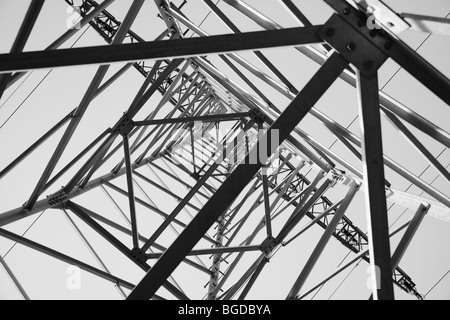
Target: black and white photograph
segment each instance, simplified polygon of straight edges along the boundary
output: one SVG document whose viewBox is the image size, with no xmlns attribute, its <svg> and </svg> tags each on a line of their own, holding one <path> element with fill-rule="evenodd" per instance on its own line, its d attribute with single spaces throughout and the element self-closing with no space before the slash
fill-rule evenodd
<svg viewBox="0 0 450 320">
<path fill-rule="evenodd" d="M 450 0 L 0 0 L 0 253 L 0 301 L 143 300 L 169 318 L 278 317 L 302 306 L 300 301 L 450 300 L 450 11 Z"/>
</svg>

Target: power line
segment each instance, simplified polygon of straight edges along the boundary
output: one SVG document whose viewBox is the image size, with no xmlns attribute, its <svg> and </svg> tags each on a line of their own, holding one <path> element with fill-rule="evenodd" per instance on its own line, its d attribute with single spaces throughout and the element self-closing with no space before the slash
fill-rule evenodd
<svg viewBox="0 0 450 320">
<path fill-rule="evenodd" d="M 43 211 L 34 221 L 27 229 L 22 235 L 22 237 L 24 237 L 38 221 L 45 213 L 47 211 Z M 17 242 L 15 242 L 3 257 L 4 260 L 8 255 L 15 247 L 17 244 Z"/>
<path fill-rule="evenodd" d="M 34 93 L 42 84 L 52 72 L 53 70 L 53 69 L 49 71 L 44 77 L 35 87 L 28 95 L 19 105 L 14 111 L 6 120 L 0 127 L 0 131 L 9 121 L 19 110 L 28 100 Z"/>
<path fill-rule="evenodd" d="M 380 90 L 381 91 L 383 91 L 397 75 L 403 68 L 401 67 L 399 67 L 396 71 L 388 80 L 383 86 Z M 424 44 L 429 40 L 432 35 L 433 34 L 429 34 L 422 42 L 417 48 L 415 51 L 417 52 L 417 51 L 421 49 Z M 347 128 L 347 131 L 352 124 L 359 118 L 359 116 L 358 114 L 352 122 L 351 122 Z M 337 138 L 330 147 L 329 149 L 330 149 L 339 141 Z M 448 18 L 450 15 L 450 11 L 446 16 L 445 18 Z"/>
<path fill-rule="evenodd" d="M 390 227 L 391 228 L 399 221 L 408 210 L 408 208 L 403 211 L 403 212 L 393 223 Z M 438 175 L 431 181 L 430 185 L 431 185 L 442 175 Z M 430 168 L 430 164 L 423 172 L 419 177 L 419 178 Z M 446 147 L 437 158 L 438 159 L 447 149 Z M 423 191 L 418 195 L 421 196 L 426 192 Z M 409 190 L 413 185 L 412 183 L 410 186 L 405 192 Z M 450 166 L 450 163 L 449 164 L 446 168 L 447 170 Z M 394 204 L 391 206 L 392 207 Z"/>
<path fill-rule="evenodd" d="M 203 20 L 202 20 L 198 26 L 198 28 L 200 28 L 211 14 L 212 12 L 212 10 L 210 10 Z M 218 0 L 215 5 L 216 7 L 220 2 L 221 0 Z M 192 35 L 190 37 L 192 38 L 195 34 L 194 30 L 193 32 L 192 30 Z"/>
<path fill-rule="evenodd" d="M 42 84 L 48 77 L 53 71 L 53 69 L 46 74 L 43 78 L 20 104 L 14 111 L 6 120 L 0 127 L 0 131 L 11 119 L 20 109 L 28 100 L 34 93 Z M 74 47 L 79 40 L 83 37 L 85 33 L 89 30 L 90 26 L 88 26 L 84 32 L 80 35 L 71 47 L 72 48 Z M 28 79 L 31 74 L 31 72 L 28 76 L 21 85 Z M 16 88 L 16 90 L 13 94 L 18 90 Z M 10 99 L 8 98 L 7 102 Z M 2 106 L 3 107 L 4 103 Z"/>
<path fill-rule="evenodd" d="M 448 275 L 449 273 L 450 275 L 450 270 L 448 270 L 446 274 L 438 281 L 437 282 L 424 296 L 424 298 L 436 288 Z"/>
<path fill-rule="evenodd" d="M 0 107 L 1 110 L 6 104 L 17 92 L 23 85 L 28 79 L 32 74 L 33 72 L 32 70 L 27 76 L 21 83 L 14 91 L 4 102 Z"/>
<path fill-rule="evenodd" d="M 33 90 L 15 111 L 5 122 L 0 128 L 1 130 L 3 127 L 11 118 L 26 101 L 38 88 L 43 82 L 50 74 L 53 70 L 50 70 L 47 74 Z M 23 238 L 26 235 L 45 213 L 47 211 L 43 211 L 34 221 L 27 229 L 22 235 Z M 72 45 L 71 48 L 73 48 L 89 29 L 90 25 L 76 40 Z M 2 258 L 5 259 L 10 252 L 16 247 L 17 243 L 16 241 Z M 31 72 L 28 76 L 22 83 L 26 81 L 31 74 Z"/>
<path fill-rule="evenodd" d="M 330 300 L 341 287 L 350 276 L 353 272 L 359 265 L 360 264 L 356 264 L 348 274 L 342 281 L 329 297 L 328 300 Z"/>
</svg>

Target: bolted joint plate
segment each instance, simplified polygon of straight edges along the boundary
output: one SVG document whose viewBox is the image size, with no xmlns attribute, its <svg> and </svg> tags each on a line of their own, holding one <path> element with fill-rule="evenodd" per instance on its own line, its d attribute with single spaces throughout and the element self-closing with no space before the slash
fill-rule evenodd
<svg viewBox="0 0 450 320">
<path fill-rule="evenodd" d="M 259 124 L 263 124 L 268 122 L 270 120 L 266 114 L 260 110 L 256 108 L 254 109 L 252 109 L 249 113 L 249 117 L 254 121 Z"/>
<path fill-rule="evenodd" d="M 126 113 L 118 122 L 114 127 L 112 130 L 114 132 L 120 134 L 124 136 L 130 134 L 131 131 L 135 128 L 135 124 L 132 120 L 131 117 L 130 119 Z"/>
<path fill-rule="evenodd" d="M 276 240 L 276 239 L 272 237 L 268 237 L 261 245 L 261 251 L 266 254 L 266 257 L 269 257 L 277 247 L 279 244 Z"/>
<path fill-rule="evenodd" d="M 146 255 L 145 252 L 138 248 L 136 248 L 132 250 L 131 253 L 132 258 L 138 263 L 142 265 L 146 264 L 147 260 L 148 260 Z"/>
<path fill-rule="evenodd" d="M 370 79 L 377 74 L 379 68 L 385 63 L 388 57 L 369 40 L 337 14 L 334 14 L 319 32 L 319 36 L 337 51 L 348 61 L 356 67 L 363 74 Z"/>
<path fill-rule="evenodd" d="M 49 205 L 55 208 L 64 208 L 66 203 L 69 201 L 69 198 L 65 191 L 61 191 L 53 195 L 48 196 L 47 200 L 48 200 Z"/>
</svg>

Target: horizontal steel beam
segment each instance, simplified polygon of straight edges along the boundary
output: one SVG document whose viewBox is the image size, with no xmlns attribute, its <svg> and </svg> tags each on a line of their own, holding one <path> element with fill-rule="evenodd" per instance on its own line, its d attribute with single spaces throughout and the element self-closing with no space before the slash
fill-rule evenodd
<svg viewBox="0 0 450 320">
<path fill-rule="evenodd" d="M 45 1 L 43 0 L 33 0 L 30 5 L 24 20 L 18 34 L 16 39 L 12 47 L 11 53 L 17 53 L 22 52 L 29 38 L 38 18 Z M 0 76 L 0 100 L 11 78 L 12 74 L 4 74 Z"/>
<path fill-rule="evenodd" d="M 262 247 L 258 246 L 241 246 L 239 247 L 222 247 L 206 249 L 193 250 L 186 256 L 192 256 L 211 255 L 227 253 L 237 253 L 241 252 L 260 251 Z M 147 258 L 150 259 L 158 259 L 164 254 L 162 253 L 154 253 L 152 254 L 147 254 Z"/>
<path fill-rule="evenodd" d="M 149 126 L 153 125 L 172 124 L 184 123 L 203 122 L 217 122 L 232 121 L 236 121 L 249 116 L 249 113 L 238 113 L 234 114 L 223 114 L 203 116 L 193 117 L 180 118 L 166 119 L 157 120 L 139 121 L 133 122 L 137 126 Z"/>
<path fill-rule="evenodd" d="M 289 29 L 214 36 L 203 38 L 180 39 L 142 43 L 78 48 L 39 52 L 14 53 L 0 55 L 0 73 L 4 73 L 72 66 L 109 64 L 119 62 L 130 62 L 154 59 L 182 58 L 202 55 L 271 48 L 304 45 L 324 42 L 321 38 L 316 35 L 321 26 L 294 28 Z"/>
</svg>

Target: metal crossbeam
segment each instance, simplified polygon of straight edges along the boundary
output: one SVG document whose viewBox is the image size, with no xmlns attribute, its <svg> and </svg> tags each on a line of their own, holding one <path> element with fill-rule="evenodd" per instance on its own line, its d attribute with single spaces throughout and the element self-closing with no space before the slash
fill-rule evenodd
<svg viewBox="0 0 450 320">
<path fill-rule="evenodd" d="M 200 56 L 210 54 L 218 54 L 235 51 L 255 50 L 269 48 L 304 45 L 323 42 L 316 34 L 320 26 L 296 28 L 274 31 L 254 32 L 231 35 L 212 36 L 208 39 L 196 38 L 163 41 L 144 43 L 92 47 L 88 48 L 62 49 L 53 51 L 18 53 L 0 55 L 0 74 L 5 73 L 72 66 L 109 64 L 120 62 L 133 62 L 143 60 L 185 58 L 193 56 Z"/>
</svg>

